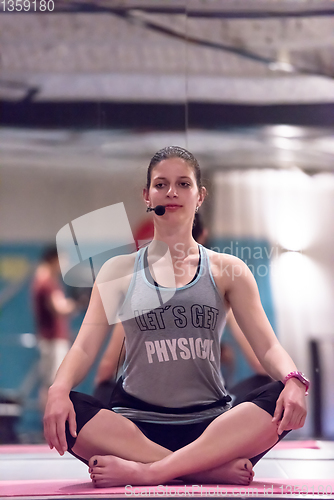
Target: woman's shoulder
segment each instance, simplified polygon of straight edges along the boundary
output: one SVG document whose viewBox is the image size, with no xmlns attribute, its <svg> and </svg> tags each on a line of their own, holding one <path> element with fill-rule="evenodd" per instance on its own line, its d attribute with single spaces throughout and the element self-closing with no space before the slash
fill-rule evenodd
<svg viewBox="0 0 334 500">
<path fill-rule="evenodd" d="M 101 268 L 99 273 L 97 277 L 97 284 L 102 283 L 107 281 L 120 279 L 125 278 L 132 275 L 134 268 L 135 262 L 139 252 L 134 252 L 134 253 L 122 255 L 115 256 L 105 262 Z"/>
<path fill-rule="evenodd" d="M 204 247 L 209 257 L 210 261 L 211 264 L 216 265 L 240 265 L 242 266 L 246 264 L 239 258 L 230 254 L 224 253 L 205 247 Z"/>
<path fill-rule="evenodd" d="M 239 258 L 230 254 L 220 252 L 207 248 L 206 249 L 209 259 L 211 272 L 216 282 L 222 280 L 225 282 L 230 277 L 234 278 L 239 275 L 240 276 L 243 274 L 247 273 L 248 268 L 246 264 Z"/>
</svg>

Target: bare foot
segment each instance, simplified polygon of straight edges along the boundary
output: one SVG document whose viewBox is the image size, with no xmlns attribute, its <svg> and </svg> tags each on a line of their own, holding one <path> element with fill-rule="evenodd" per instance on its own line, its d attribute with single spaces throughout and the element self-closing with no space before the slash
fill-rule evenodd
<svg viewBox="0 0 334 500">
<path fill-rule="evenodd" d="M 89 468 L 90 476 L 95 487 L 104 487 L 123 486 L 128 484 L 135 485 L 145 485 L 145 464 L 135 462 L 126 460 L 110 455 L 106 456 L 93 456 L 89 461 Z"/>
<path fill-rule="evenodd" d="M 236 459 L 221 466 L 181 478 L 186 482 L 190 482 L 194 481 L 203 483 L 204 484 L 235 484 L 248 485 L 252 482 L 254 475 L 252 464 L 247 458 L 243 459 Z"/>
<path fill-rule="evenodd" d="M 95 487 L 105 487 L 124 486 L 128 484 L 135 485 L 153 485 L 154 483 L 147 479 L 149 464 L 145 464 L 126 460 L 110 455 L 106 456 L 93 456 L 89 462 L 89 468 L 90 476 Z M 249 485 L 253 479 L 254 475 L 251 462 L 247 459 L 236 459 L 228 463 L 213 469 L 201 472 L 193 475 L 189 475 L 181 478 L 186 482 L 190 483 L 194 481 L 206 484 L 213 484 L 217 483 L 224 484 L 232 484 Z"/>
</svg>

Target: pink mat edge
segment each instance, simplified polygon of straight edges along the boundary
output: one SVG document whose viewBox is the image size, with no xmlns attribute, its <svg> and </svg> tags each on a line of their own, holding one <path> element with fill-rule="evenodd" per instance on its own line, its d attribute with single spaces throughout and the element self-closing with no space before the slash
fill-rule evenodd
<svg viewBox="0 0 334 500">
<path fill-rule="evenodd" d="M 291 441 L 288 440 L 283 440 L 276 444 L 275 447 L 277 449 L 320 449 L 319 444 L 318 446 L 318 441 L 314 440 Z"/>
<path fill-rule="evenodd" d="M 51 450 L 47 444 L 15 444 L 11 445 L 0 445 L 0 454 L 16 454 L 21 453 L 19 454 L 32 453 L 56 453 L 58 452 L 54 449 Z"/>
<path fill-rule="evenodd" d="M 80 496 L 95 495 L 93 496 L 108 495 L 125 497 L 132 496 L 171 496 L 175 497 L 188 496 L 203 496 L 203 494 L 211 496 L 223 496 L 229 494 L 235 496 L 239 493 L 241 496 L 249 493 L 255 489 L 259 490 L 255 494 L 265 495 L 282 494 L 298 494 L 296 488 L 305 488 L 300 491 L 306 494 L 318 494 L 323 496 L 328 495 L 333 493 L 334 485 L 334 479 L 316 479 L 312 480 L 298 479 L 257 478 L 250 486 L 234 485 L 194 485 L 172 484 L 156 486 L 135 486 L 107 488 L 94 488 L 91 482 L 82 482 L 82 480 L 48 480 L 6 481 L 1 481 L 1 497 L 46 496 L 56 496 L 67 495 Z M 322 490 L 326 485 L 326 493 Z M 290 490 L 294 487 L 294 491 Z"/>
<path fill-rule="evenodd" d="M 55 449 L 51 450 L 47 444 L 14 444 L 12 445 L 0 445 L 0 454 L 36 453 L 57 453 Z M 275 445 L 275 449 L 298 449 L 300 448 L 319 449 L 318 441 L 314 440 L 310 440 L 292 441 L 287 440 L 279 442 Z"/>
</svg>

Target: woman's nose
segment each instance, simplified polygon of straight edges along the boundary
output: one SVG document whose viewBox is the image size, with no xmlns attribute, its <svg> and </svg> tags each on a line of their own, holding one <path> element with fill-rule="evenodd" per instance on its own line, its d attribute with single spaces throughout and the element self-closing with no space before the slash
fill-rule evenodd
<svg viewBox="0 0 334 500">
<path fill-rule="evenodd" d="M 171 196 L 173 197 L 177 196 L 177 191 L 176 186 L 170 185 L 168 190 L 167 192 L 167 196 Z"/>
</svg>

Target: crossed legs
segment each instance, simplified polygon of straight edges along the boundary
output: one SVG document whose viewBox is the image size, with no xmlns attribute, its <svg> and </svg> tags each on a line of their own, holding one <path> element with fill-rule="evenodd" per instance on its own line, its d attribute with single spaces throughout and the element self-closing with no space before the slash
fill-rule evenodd
<svg viewBox="0 0 334 500">
<path fill-rule="evenodd" d="M 272 423 L 271 415 L 251 402 L 245 402 L 219 416 L 212 422 L 198 439 L 174 453 L 151 441 L 130 421 L 121 416 L 107 410 L 101 410 L 82 428 L 72 449 L 75 454 L 89 461 L 91 476 L 95 486 L 142 485 L 157 485 L 178 478 L 191 482 L 249 484 L 253 477 L 252 464 L 248 459 L 261 453 L 275 444 L 278 438 L 276 425 Z"/>
</svg>

